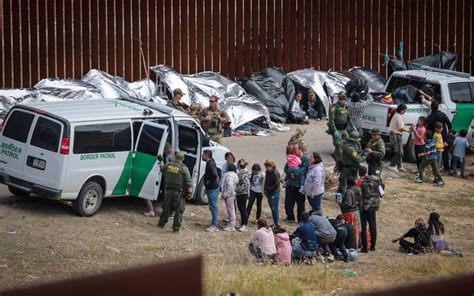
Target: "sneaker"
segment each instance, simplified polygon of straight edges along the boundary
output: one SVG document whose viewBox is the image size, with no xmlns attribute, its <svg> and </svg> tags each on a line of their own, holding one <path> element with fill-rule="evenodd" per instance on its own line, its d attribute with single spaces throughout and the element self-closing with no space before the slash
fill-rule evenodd
<svg viewBox="0 0 474 296">
<path fill-rule="evenodd" d="M 398 171 L 403 172 L 407 172 L 407 171 L 404 167 L 400 166 L 402 167 L 398 167 Z"/>
<path fill-rule="evenodd" d="M 235 227 L 231 225 L 229 225 L 225 227 L 224 226 L 223 230 L 229 232 L 233 232 L 235 231 Z"/>
<path fill-rule="evenodd" d="M 242 225 L 238 230 L 241 232 L 248 232 L 248 229 L 246 225 Z"/>
<path fill-rule="evenodd" d="M 395 166 L 388 166 L 387 169 L 391 171 L 398 172 L 399 172 L 398 168 Z"/>
<path fill-rule="evenodd" d="M 329 262 L 333 262 L 334 260 L 334 256 L 331 254 L 326 257 L 326 258 Z"/>
<path fill-rule="evenodd" d="M 143 214 L 147 217 L 155 217 L 155 212 L 153 211 L 148 211 L 150 212 L 146 212 Z"/>
<path fill-rule="evenodd" d="M 218 227 L 214 225 L 209 226 L 206 230 L 208 232 L 215 232 L 219 231 Z"/>
<path fill-rule="evenodd" d="M 415 182 L 421 184 L 425 182 L 420 178 L 416 178 Z"/>
<path fill-rule="evenodd" d="M 441 186 L 445 185 L 445 182 L 441 180 L 440 180 L 434 185 L 437 186 Z"/>
</svg>

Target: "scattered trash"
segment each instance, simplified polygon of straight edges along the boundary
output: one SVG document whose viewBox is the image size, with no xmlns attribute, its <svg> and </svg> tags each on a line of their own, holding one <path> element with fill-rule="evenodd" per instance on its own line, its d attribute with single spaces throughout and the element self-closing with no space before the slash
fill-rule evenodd
<svg viewBox="0 0 474 296">
<path fill-rule="evenodd" d="M 117 222 L 114 224 L 117 226 L 119 226 L 119 223 Z"/>
<path fill-rule="evenodd" d="M 357 277 L 358 273 L 357 275 L 357 272 L 351 269 L 346 269 L 344 270 L 346 275 L 350 277 Z"/>
<path fill-rule="evenodd" d="M 27 275 L 27 278 L 32 280 L 36 280 L 40 278 L 32 275 Z"/>
<path fill-rule="evenodd" d="M 7 232 L 8 234 L 12 235 L 16 235 L 17 231 L 16 233 L 16 230 L 11 230 Z"/>
<path fill-rule="evenodd" d="M 109 246 L 106 246 L 106 248 L 119 254 L 120 253 L 122 252 L 117 248 Z"/>
</svg>

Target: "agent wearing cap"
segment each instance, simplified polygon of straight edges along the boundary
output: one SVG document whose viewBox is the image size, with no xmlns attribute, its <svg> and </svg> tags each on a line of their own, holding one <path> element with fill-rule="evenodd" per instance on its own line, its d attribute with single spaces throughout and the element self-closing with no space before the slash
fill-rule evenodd
<svg viewBox="0 0 474 296">
<path fill-rule="evenodd" d="M 173 223 L 173 232 L 179 232 L 181 225 L 182 218 L 185 208 L 185 198 L 189 200 L 192 198 L 192 182 L 190 173 L 187 167 L 183 163 L 185 156 L 183 152 L 177 152 L 175 155 L 175 160 L 165 165 L 162 169 L 165 175 L 165 198 L 163 204 L 163 211 L 157 226 L 162 229 L 166 224 L 168 222 L 169 214 L 172 208 L 176 210 Z"/>
<path fill-rule="evenodd" d="M 336 198 L 339 199 L 343 196 L 347 189 L 347 182 L 348 178 L 352 176 L 355 179 L 357 179 L 358 171 L 360 165 L 367 157 L 364 155 L 360 145 L 360 134 L 356 131 L 352 131 L 346 139 L 342 142 L 341 147 L 342 152 L 341 157 L 341 166 L 339 180 L 339 186 L 337 191 Z"/>
<path fill-rule="evenodd" d="M 172 99 L 168 101 L 167 106 L 178 110 L 183 112 L 187 112 L 189 108 L 187 106 L 180 102 L 181 98 L 186 94 L 179 88 L 177 88 L 173 90 L 173 95 Z"/>
<path fill-rule="evenodd" d="M 209 107 L 205 108 L 201 111 L 200 118 L 201 125 L 204 130 L 209 137 L 214 141 L 220 144 L 224 129 L 224 125 L 230 123 L 230 119 L 228 115 L 225 111 L 218 108 L 218 96 L 211 96 L 209 102 Z"/>
<path fill-rule="evenodd" d="M 329 128 L 328 133 L 332 136 L 333 140 L 333 144 L 335 147 L 335 151 L 332 156 L 333 156 L 337 163 L 340 159 L 340 147 L 341 140 L 344 140 L 347 136 L 347 128 L 350 123 L 349 114 L 347 106 L 345 104 L 346 94 L 345 90 L 338 93 L 338 102 L 331 107 L 329 111 L 329 117 L 328 126 Z"/>
<path fill-rule="evenodd" d="M 367 155 L 366 159 L 368 166 L 368 175 L 376 175 L 377 173 L 381 174 L 383 167 L 383 159 L 385 155 L 385 146 L 384 142 L 381 138 L 381 133 L 378 128 L 374 128 L 370 131 L 371 139 L 366 146 L 365 151 Z"/>
</svg>

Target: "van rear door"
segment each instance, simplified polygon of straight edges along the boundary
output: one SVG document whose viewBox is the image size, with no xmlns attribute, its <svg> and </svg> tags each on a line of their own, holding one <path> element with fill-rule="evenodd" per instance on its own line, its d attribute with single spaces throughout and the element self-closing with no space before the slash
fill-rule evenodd
<svg viewBox="0 0 474 296">
<path fill-rule="evenodd" d="M 17 178 L 18 180 L 22 178 L 23 171 L 26 158 L 27 142 L 31 127 L 35 118 L 35 114 L 25 110 L 17 109 L 13 109 L 6 119 L 0 142 L 0 171 L 5 174 L 11 177 Z M 15 183 L 13 179 L 11 181 Z"/>
<path fill-rule="evenodd" d="M 185 154 L 185 158 L 183 162 L 188 168 L 192 176 L 193 188 L 197 186 L 199 174 L 200 163 L 201 159 L 202 143 L 202 135 L 200 130 L 191 121 L 189 124 L 182 122 L 178 122 L 177 127 L 178 131 L 177 132 L 178 149 Z"/>
<path fill-rule="evenodd" d="M 63 177 L 66 155 L 60 153 L 62 148 L 61 143 L 64 127 L 62 123 L 52 118 L 43 116 L 38 116 L 35 122 L 27 150 L 25 152 L 26 161 L 24 163 L 23 176 L 23 180 L 36 184 L 59 190 L 61 187 Z"/>
<path fill-rule="evenodd" d="M 144 122 L 141 127 L 138 135 L 138 139 L 134 150 L 131 175 L 129 194 L 135 196 L 150 200 L 157 200 L 161 179 L 161 162 L 157 159 L 157 154 L 163 155 L 164 148 L 168 132 L 168 127 L 159 124 L 148 122 Z"/>
</svg>

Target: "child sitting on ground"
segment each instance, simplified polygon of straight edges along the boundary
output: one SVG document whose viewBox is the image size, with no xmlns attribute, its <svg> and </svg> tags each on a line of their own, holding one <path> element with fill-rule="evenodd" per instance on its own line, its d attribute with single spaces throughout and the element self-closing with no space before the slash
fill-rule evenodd
<svg viewBox="0 0 474 296">
<path fill-rule="evenodd" d="M 439 172 L 437 165 L 437 161 L 438 153 L 434 143 L 433 143 L 431 139 L 432 135 L 431 131 L 427 130 L 425 134 L 425 152 L 419 154 L 418 156 L 423 158 L 419 168 L 418 179 L 417 177 L 416 182 L 420 184 L 424 182 L 423 178 L 425 169 L 428 165 L 431 166 L 434 177 L 435 177 L 433 182 L 438 186 L 441 186 L 445 184 L 441 175 Z"/>
<path fill-rule="evenodd" d="M 298 172 L 299 168 L 302 163 L 301 159 L 300 158 L 296 153 L 296 149 L 295 149 L 294 145 L 288 145 L 286 150 L 287 158 L 288 173 L 285 177 L 285 184 L 291 176 L 293 174 L 299 173 Z M 301 175 L 300 177 L 299 175 L 299 181 L 300 193 L 304 194 L 304 189 L 305 175 Z"/>
</svg>

